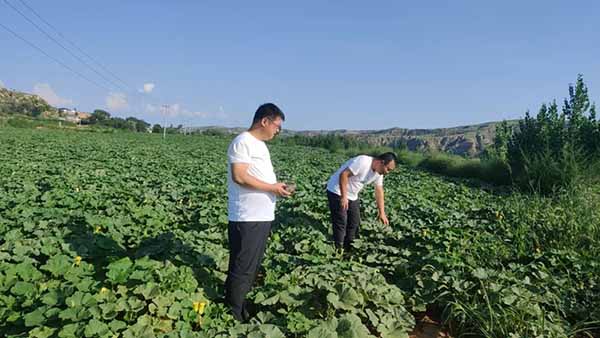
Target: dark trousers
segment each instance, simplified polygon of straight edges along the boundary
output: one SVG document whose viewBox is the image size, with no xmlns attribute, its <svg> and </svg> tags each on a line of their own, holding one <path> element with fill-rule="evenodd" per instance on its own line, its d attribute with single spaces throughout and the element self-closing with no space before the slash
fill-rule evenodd
<svg viewBox="0 0 600 338">
<path fill-rule="evenodd" d="M 358 199 L 354 201 L 349 200 L 348 208 L 347 210 L 343 210 L 340 205 L 341 197 L 334 193 L 327 191 L 333 231 L 333 237 L 334 243 L 337 248 L 343 248 L 346 250 L 350 250 L 352 242 L 357 235 L 358 229 L 360 222 L 360 200 Z"/>
<path fill-rule="evenodd" d="M 229 263 L 228 274 L 225 285 L 225 300 L 230 307 L 233 315 L 237 320 L 242 321 L 248 320 L 248 315 L 245 303 L 245 297 L 252 287 L 264 255 L 267 241 L 271 228 L 271 222 L 234 222 L 230 221 L 228 228 L 229 250 L 230 254 Z"/>
</svg>

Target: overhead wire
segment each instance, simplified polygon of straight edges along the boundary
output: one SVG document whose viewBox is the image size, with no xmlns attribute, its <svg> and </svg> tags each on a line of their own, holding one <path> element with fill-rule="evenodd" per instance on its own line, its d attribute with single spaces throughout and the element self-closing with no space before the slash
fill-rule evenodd
<svg viewBox="0 0 600 338">
<path fill-rule="evenodd" d="M 0 26 L 7 31 L 17 38 L 21 40 L 47 57 L 51 59 L 66 69 L 77 75 L 83 79 L 87 81 L 104 90 L 111 91 L 111 89 L 89 78 L 71 67 L 48 53 L 44 50 L 28 40 L 24 38 L 14 31 L 0 22 Z"/>
<path fill-rule="evenodd" d="M 6 4 L 32 25 L 40 32 L 72 56 L 107 82 L 116 87 L 122 90 L 128 90 L 108 78 L 103 74 L 99 72 L 87 62 L 67 48 L 60 42 L 52 36 L 36 23 L 16 7 L 11 4 L 8 0 L 3 0 Z"/>
<path fill-rule="evenodd" d="M 82 49 L 69 39 L 47 20 L 42 17 L 37 11 L 30 6 L 23 0 L 18 0 L 27 8 L 41 21 L 53 30 L 60 37 L 83 55 L 93 62 L 107 73 L 109 74 L 126 87 L 131 87 L 117 75 L 109 69 L 102 63 L 98 61 L 93 57 Z"/>
<path fill-rule="evenodd" d="M 57 29 L 45 19 L 30 6 L 22 0 L 18 0 L 35 15 L 39 19 L 49 27 L 59 36 L 66 41 L 83 55 L 90 59 L 107 73 L 111 75 L 124 85 L 119 84 L 102 74 L 79 56 L 75 54 L 45 30 L 37 24 L 21 11 L 6 0 L 4 2 L 40 32 L 88 68 L 107 82 L 116 87 L 127 92 L 133 93 L 137 95 L 142 94 L 133 87 L 127 88 L 122 86 L 130 87 L 120 77 L 99 62 L 84 51 L 74 43 L 68 39 Z M 23 37 L 5 25 L 0 23 L 0 27 L 4 29 L 20 40 L 21 40 L 44 55 L 81 78 L 108 92 L 112 92 L 112 89 L 95 81 L 63 62 L 32 42 Z M 156 96 L 149 93 L 142 93 L 151 98 Z M 150 103 L 154 107 L 162 105 L 160 104 Z M 157 99 L 162 103 L 164 100 Z"/>
</svg>

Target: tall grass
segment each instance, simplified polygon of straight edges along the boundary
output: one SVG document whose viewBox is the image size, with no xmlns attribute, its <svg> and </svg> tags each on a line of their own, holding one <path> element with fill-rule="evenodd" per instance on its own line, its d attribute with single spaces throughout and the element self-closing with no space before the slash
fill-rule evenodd
<svg viewBox="0 0 600 338">
<path fill-rule="evenodd" d="M 437 152 L 433 153 L 427 153 L 404 150 L 399 150 L 389 147 L 374 147 L 366 148 L 362 147 L 339 150 L 335 152 L 342 153 L 347 157 L 352 157 L 362 154 L 366 154 L 374 156 L 389 151 L 396 152 L 399 163 L 412 168 L 424 170 L 445 176 L 472 179 L 478 179 L 496 185 L 508 185 L 512 184 L 510 169 L 508 164 L 496 158 L 467 158 L 457 155 Z"/>
<path fill-rule="evenodd" d="M 398 158 L 400 163 L 402 163 L 407 166 L 415 168 L 418 167 L 425 157 L 424 153 L 410 151 L 406 150 L 402 150 L 397 153 Z"/>
<path fill-rule="evenodd" d="M 489 337 L 557 337 L 568 338 L 598 337 L 600 321 L 600 286 L 597 279 L 599 268 L 597 258 L 600 254 L 600 189 L 597 185 L 583 185 L 577 189 L 560 191 L 553 195 L 513 193 L 503 198 L 502 218 L 498 218 L 493 230 L 500 236 L 490 241 L 474 241 L 469 249 L 475 253 L 495 253 L 497 261 L 482 260 L 480 265 L 494 267 L 486 270 L 487 276 L 472 280 L 469 292 L 448 292 L 443 294 L 444 316 L 451 331 L 460 336 Z M 461 268 L 459 264 L 452 272 L 460 274 Z"/>
<path fill-rule="evenodd" d="M 491 159 L 467 158 L 456 155 L 444 153 L 421 153 L 406 151 L 402 151 L 398 154 L 399 162 L 413 168 L 417 168 L 446 176 L 462 178 L 471 178 L 480 180 L 497 185 L 511 185 L 510 167 L 505 163 L 496 159 Z"/>
<path fill-rule="evenodd" d="M 582 151 L 569 147 L 564 147 L 557 156 L 548 150 L 533 154 L 527 154 L 523 153 L 521 156 L 523 162 L 518 173 L 515 177 L 515 182 L 520 188 L 536 193 L 550 195 L 556 194 L 557 192 L 569 190 L 578 190 L 583 186 L 596 184 L 600 179 L 600 159 L 585 156 Z"/>
</svg>

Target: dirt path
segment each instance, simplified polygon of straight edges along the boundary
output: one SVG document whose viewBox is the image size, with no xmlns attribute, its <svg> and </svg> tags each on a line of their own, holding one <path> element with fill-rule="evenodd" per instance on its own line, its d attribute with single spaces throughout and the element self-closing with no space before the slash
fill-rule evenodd
<svg viewBox="0 0 600 338">
<path fill-rule="evenodd" d="M 414 330 L 409 334 L 409 338 L 452 338 L 446 332 L 442 330 L 441 324 L 437 321 L 432 319 L 426 315 L 421 318 L 417 318 L 417 324 Z"/>
</svg>

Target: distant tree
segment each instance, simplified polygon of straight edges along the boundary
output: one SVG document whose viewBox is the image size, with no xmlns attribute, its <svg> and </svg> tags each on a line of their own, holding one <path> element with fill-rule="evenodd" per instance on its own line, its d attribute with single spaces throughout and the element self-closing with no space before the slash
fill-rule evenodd
<svg viewBox="0 0 600 338">
<path fill-rule="evenodd" d="M 39 117 L 44 111 L 49 110 L 49 106 L 45 104 L 41 104 L 38 102 L 32 101 L 30 101 L 25 103 L 24 112 L 32 116 L 33 117 Z"/>
<path fill-rule="evenodd" d="M 181 124 L 176 127 L 171 124 L 167 127 L 166 132 L 168 134 L 173 134 L 180 133 L 182 128 L 183 128 L 183 124 L 182 126 Z"/>
<path fill-rule="evenodd" d="M 216 128 L 207 128 L 209 129 L 205 129 L 202 133 L 203 135 L 218 136 L 225 136 L 226 134 L 227 133 L 223 130 Z"/>
<path fill-rule="evenodd" d="M 110 118 L 110 119 L 103 122 L 102 124 L 116 129 L 129 129 L 130 124 L 125 120 L 125 119 L 117 117 L 113 117 L 115 118 Z"/>
<path fill-rule="evenodd" d="M 152 133 L 160 133 L 162 129 L 161 125 L 159 124 L 154 124 L 152 127 Z"/>
<path fill-rule="evenodd" d="M 150 129 L 151 124 L 146 122 L 143 120 L 137 120 L 136 125 L 136 131 L 139 132 L 148 132 L 149 127 Z"/>
<path fill-rule="evenodd" d="M 513 129 L 506 120 L 505 120 L 500 123 L 501 124 L 496 126 L 494 140 L 491 146 L 487 147 L 482 154 L 482 158 L 487 159 L 497 159 L 503 162 L 507 162 L 508 144 L 512 136 Z"/>
<path fill-rule="evenodd" d="M 143 120 L 132 117 L 127 117 L 126 120 L 128 124 L 128 129 L 132 131 L 139 132 L 146 132 L 147 130 L 150 126 L 151 125 Z"/>
<path fill-rule="evenodd" d="M 136 130 L 136 119 L 131 117 L 129 117 L 125 119 L 125 120 L 127 124 L 127 129 L 133 132 L 137 131 Z"/>
<path fill-rule="evenodd" d="M 103 110 L 97 109 L 95 110 L 94 110 L 90 117 L 89 122 L 90 124 L 94 124 L 99 123 L 97 124 L 102 124 L 107 121 L 111 119 L 111 114 Z"/>
</svg>

